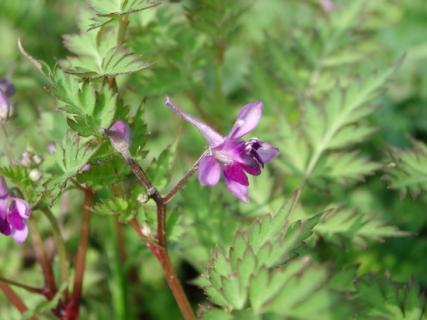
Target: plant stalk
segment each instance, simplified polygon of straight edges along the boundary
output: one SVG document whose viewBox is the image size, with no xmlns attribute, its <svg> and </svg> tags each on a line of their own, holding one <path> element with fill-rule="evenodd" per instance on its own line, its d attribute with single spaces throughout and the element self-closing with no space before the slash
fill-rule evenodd
<svg viewBox="0 0 427 320">
<path fill-rule="evenodd" d="M 37 260 L 41 266 L 44 278 L 45 283 L 44 294 L 48 300 L 53 298 L 57 291 L 56 283 L 51 263 L 49 260 L 45 250 L 44 245 L 36 224 L 34 220 L 30 219 L 29 222 L 29 226 L 32 238 L 33 244 L 34 249 Z"/>
</svg>

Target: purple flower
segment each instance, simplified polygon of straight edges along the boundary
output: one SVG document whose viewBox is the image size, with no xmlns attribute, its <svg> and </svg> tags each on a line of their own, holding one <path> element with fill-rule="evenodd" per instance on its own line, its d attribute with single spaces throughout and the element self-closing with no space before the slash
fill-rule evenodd
<svg viewBox="0 0 427 320">
<path fill-rule="evenodd" d="M 3 177 L 0 177 L 0 233 L 7 236 L 11 235 L 17 243 L 21 243 L 25 241 L 27 237 L 28 233 L 28 229 L 24 221 L 29 218 L 31 214 L 30 205 L 24 200 L 19 198 L 13 197 L 10 193 L 5 181 Z"/>
<path fill-rule="evenodd" d="M 199 182 L 205 186 L 213 186 L 217 184 L 223 174 L 226 186 L 233 195 L 245 202 L 249 201 L 247 195 L 249 183 L 247 174 L 255 175 L 259 175 L 263 166 L 279 154 L 279 150 L 271 145 L 255 138 L 244 141 L 239 139 L 251 131 L 257 126 L 262 114 L 263 104 L 258 101 L 247 104 L 240 110 L 235 123 L 228 135 L 225 138 L 218 133 L 206 124 L 186 113 L 172 103 L 168 96 L 165 100 L 165 104 L 171 109 L 183 118 L 195 126 L 203 135 L 209 143 L 209 153 L 200 160 L 198 172 Z"/>
<path fill-rule="evenodd" d="M 130 156 L 129 153 L 129 149 L 131 142 L 131 134 L 130 129 L 127 123 L 121 120 L 117 120 L 112 124 L 110 128 L 106 130 L 106 132 L 114 149 L 126 157 Z"/>
<path fill-rule="evenodd" d="M 15 92 L 15 88 L 13 85 L 10 81 L 5 79 L 1 79 L 0 82 L 0 121 L 4 121 L 8 119 L 12 113 L 13 109 L 12 105 L 9 99 L 14 93 Z"/>
</svg>

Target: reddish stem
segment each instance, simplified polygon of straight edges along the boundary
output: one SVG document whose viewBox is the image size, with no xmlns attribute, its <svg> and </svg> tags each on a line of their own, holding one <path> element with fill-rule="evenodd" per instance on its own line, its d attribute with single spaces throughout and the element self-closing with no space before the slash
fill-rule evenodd
<svg viewBox="0 0 427 320">
<path fill-rule="evenodd" d="M 91 188 L 84 188 L 85 196 L 83 207 L 83 212 L 80 233 L 80 239 L 77 253 L 75 259 L 75 271 L 73 291 L 69 300 L 61 316 L 61 320 L 68 320 L 77 319 L 79 314 L 79 306 L 82 293 L 82 288 L 86 264 L 86 257 L 89 241 L 91 214 L 91 210 L 94 194 Z"/>
<path fill-rule="evenodd" d="M 45 291 L 43 288 L 38 288 L 26 285 L 18 282 L 0 277 L 0 283 L 3 283 L 9 285 L 15 286 L 23 289 L 29 292 L 37 294 L 44 295 Z"/>
<path fill-rule="evenodd" d="M 166 280 L 171 291 L 185 320 L 194 320 L 195 318 L 192 308 L 170 261 L 167 250 L 166 229 L 166 217 L 167 203 L 166 199 L 162 197 L 158 191 L 151 182 L 145 173 L 136 161 L 126 155 L 122 154 L 135 175 L 141 183 L 147 190 L 149 196 L 153 199 L 156 204 L 157 210 L 157 238 L 158 246 L 154 246 L 151 242 L 147 241 L 147 237 L 143 233 L 135 217 L 131 222 L 132 226 L 143 239 L 150 250 L 155 254 L 161 265 L 165 275 Z M 184 182 L 188 179 L 184 177 Z M 173 193 L 171 199 L 175 193 Z"/>
<path fill-rule="evenodd" d="M 1 282 L 0 283 L 0 288 L 6 296 L 9 301 L 16 307 L 19 312 L 23 314 L 24 313 L 28 310 L 26 306 L 21 299 L 8 284 Z M 34 315 L 33 317 L 32 315 L 31 320 L 35 320 L 37 319 Z"/>
<path fill-rule="evenodd" d="M 30 221 L 29 226 L 30 227 L 33 244 L 35 255 L 37 260 L 41 266 L 45 283 L 45 286 L 43 290 L 43 293 L 46 297 L 49 300 L 53 298 L 57 291 L 56 283 L 51 263 L 48 258 L 45 250 L 43 242 L 36 225 L 34 221 Z"/>
</svg>

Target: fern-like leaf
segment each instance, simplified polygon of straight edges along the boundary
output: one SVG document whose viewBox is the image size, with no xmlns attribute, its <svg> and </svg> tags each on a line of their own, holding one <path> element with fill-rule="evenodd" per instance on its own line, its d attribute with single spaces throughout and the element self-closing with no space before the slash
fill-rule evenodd
<svg viewBox="0 0 427 320">
<path fill-rule="evenodd" d="M 296 257 L 295 249 L 302 245 L 304 240 L 312 235 L 312 231 L 318 220 L 318 216 L 303 221 L 289 222 L 288 217 L 294 206 L 298 196 L 295 196 L 280 210 L 276 214 L 263 217 L 259 219 L 247 230 L 238 230 L 232 245 L 222 249 L 217 247 L 207 270 L 198 281 L 199 285 L 203 287 L 212 302 L 230 311 L 242 310 L 246 308 L 254 315 L 268 312 L 283 316 L 305 318 L 309 318 L 315 315 L 323 315 L 328 318 L 329 309 L 336 301 L 335 297 L 324 285 L 327 280 L 328 276 L 325 268 L 312 262 L 309 257 Z"/>
<path fill-rule="evenodd" d="M 413 141 L 413 148 L 409 150 L 403 150 L 395 149 L 391 152 L 392 162 L 389 164 L 387 172 L 387 179 L 391 188 L 401 191 L 403 196 L 408 191 L 414 198 L 421 193 L 427 191 L 427 145 L 422 142 Z"/>
</svg>

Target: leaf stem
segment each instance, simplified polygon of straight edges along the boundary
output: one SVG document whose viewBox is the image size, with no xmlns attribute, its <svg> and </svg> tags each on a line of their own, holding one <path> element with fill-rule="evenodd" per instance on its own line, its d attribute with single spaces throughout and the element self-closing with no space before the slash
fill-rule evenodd
<svg viewBox="0 0 427 320">
<path fill-rule="evenodd" d="M 6 296 L 9 301 L 14 305 L 19 312 L 23 314 L 24 313 L 28 310 L 26 306 L 23 302 L 22 300 L 14 291 L 9 285 L 0 281 L 0 288 Z M 32 317 L 32 320 L 33 320 L 37 319 L 34 317 Z"/>
<path fill-rule="evenodd" d="M 200 157 L 186 173 L 164 197 L 163 201 L 167 204 L 173 199 L 177 192 L 179 192 L 185 185 L 189 179 L 197 170 L 199 166 L 199 164 L 202 158 L 208 154 L 209 150 L 206 150 Z"/>
<path fill-rule="evenodd" d="M 1 277 L 0 278 L 0 283 L 3 283 L 9 285 L 15 286 L 23 289 L 29 292 L 37 294 L 44 295 L 44 289 L 42 288 L 38 288 L 26 285 L 18 282 Z"/>
<path fill-rule="evenodd" d="M 61 233 L 58 223 L 51 210 L 47 207 L 43 207 L 41 210 L 45 215 L 51 225 L 56 244 L 59 258 L 60 269 L 61 279 L 63 283 L 68 281 L 69 273 L 69 263 L 67 258 L 67 254 L 64 240 Z"/>
<path fill-rule="evenodd" d="M 78 317 L 79 311 L 79 306 L 82 292 L 82 288 L 84 277 L 86 262 L 86 256 L 88 247 L 90 230 L 91 214 L 91 209 L 93 202 L 94 193 L 89 187 L 84 189 L 85 198 L 83 206 L 83 210 L 80 233 L 80 239 L 77 253 L 75 259 L 75 272 L 73 290 L 72 295 L 66 307 L 66 311 L 67 317 L 64 319 L 74 319 Z"/>
<path fill-rule="evenodd" d="M 122 154 L 132 171 L 141 183 L 147 190 L 149 196 L 153 199 L 156 204 L 157 212 L 157 242 L 158 246 L 154 246 L 151 242 L 147 242 L 137 221 L 135 217 L 131 222 L 132 226 L 138 234 L 145 242 L 147 246 L 157 258 L 164 272 L 166 281 L 177 303 L 182 315 L 185 320 L 194 320 L 195 318 L 191 305 L 175 272 L 169 258 L 167 246 L 166 227 L 166 219 L 167 205 L 166 198 L 163 198 L 158 191 L 153 185 L 143 170 L 136 161 L 126 154 Z"/>
<path fill-rule="evenodd" d="M 53 298 L 57 291 L 56 283 L 51 263 L 49 260 L 45 250 L 43 242 L 36 224 L 34 220 L 30 219 L 29 222 L 29 226 L 33 243 L 35 254 L 38 261 L 41 266 L 44 278 L 45 283 L 44 294 L 48 300 Z"/>
</svg>

